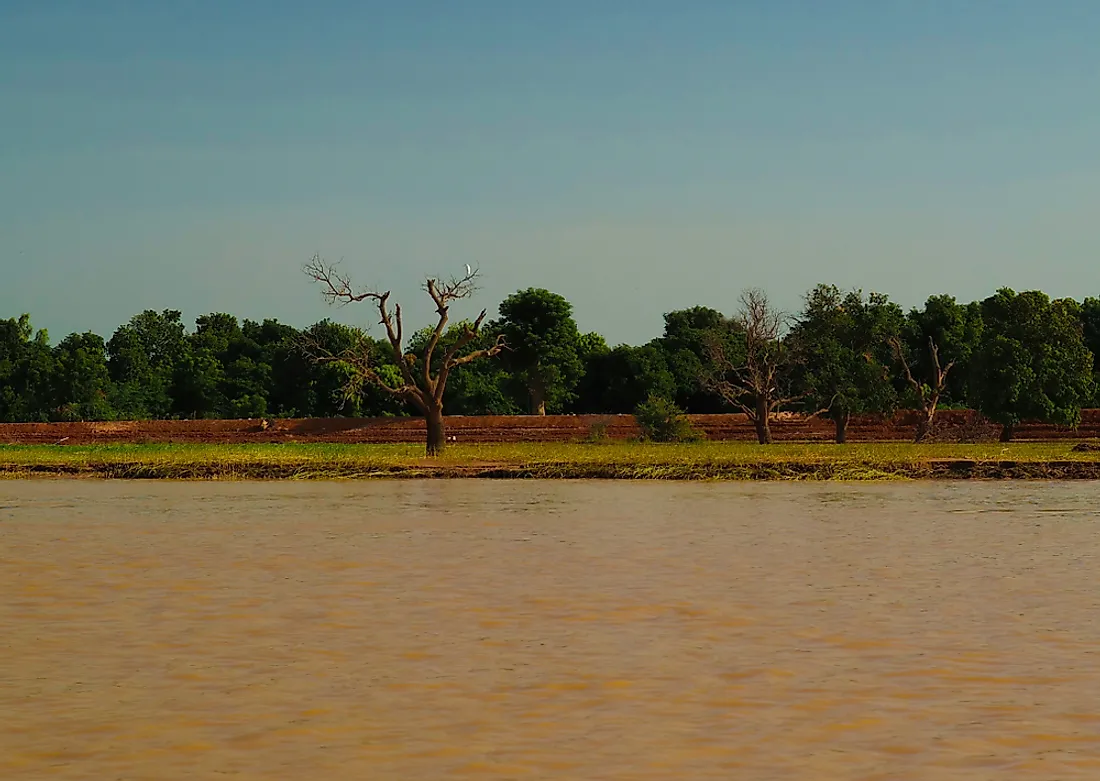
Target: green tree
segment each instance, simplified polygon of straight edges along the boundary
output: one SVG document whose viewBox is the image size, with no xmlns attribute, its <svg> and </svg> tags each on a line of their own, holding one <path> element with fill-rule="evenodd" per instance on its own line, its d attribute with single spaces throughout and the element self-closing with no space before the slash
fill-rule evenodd
<svg viewBox="0 0 1100 781">
<path fill-rule="evenodd" d="M 358 378 L 357 362 L 369 365 L 383 383 L 390 385 L 401 382 L 401 372 L 393 362 L 388 345 L 355 327 L 324 320 L 306 329 L 302 334 L 299 348 L 305 351 L 302 373 L 298 377 L 299 394 L 298 403 L 308 417 L 338 417 L 388 416 L 406 414 L 406 402 L 373 382 L 365 382 Z"/>
<path fill-rule="evenodd" d="M 18 318 L 0 319 L 0 422 L 18 422 L 24 420 L 25 410 L 24 388 L 21 378 L 22 365 L 25 358 L 26 346 L 33 333 L 29 314 L 23 314 Z"/>
<path fill-rule="evenodd" d="M 258 393 L 257 386 L 262 383 L 265 413 L 284 417 L 307 416 L 313 413 L 308 405 L 309 391 L 303 388 L 303 379 L 315 365 L 306 359 L 301 350 L 301 332 L 292 326 L 280 323 L 273 318 L 258 322 L 245 319 L 242 324 L 242 331 L 249 350 L 245 355 L 256 365 L 254 370 L 230 366 L 227 370 L 227 377 L 243 395 Z"/>
<path fill-rule="evenodd" d="M 577 411 L 585 413 L 630 414 L 652 395 L 668 399 L 674 396 L 676 389 L 675 379 L 669 370 L 664 353 L 652 344 L 637 347 L 620 345 L 612 349 L 595 349 L 587 356 L 585 372 L 581 381 L 579 397 L 583 405 Z"/>
<path fill-rule="evenodd" d="M 1071 299 L 1052 300 L 1043 292 L 1031 291 L 1018 294 L 1006 287 L 981 303 L 983 326 L 982 336 L 973 360 L 971 388 L 978 408 L 986 417 L 1002 426 L 1001 441 L 1010 441 L 1015 425 L 1024 420 L 1035 420 L 1076 427 L 1080 420 L 1080 408 L 1091 398 L 1093 357 L 1084 343 L 1080 306 Z"/>
<path fill-rule="evenodd" d="M 111 406 L 112 386 L 108 371 L 105 341 L 98 334 L 87 332 L 82 334 L 72 333 L 53 348 L 55 364 L 53 405 L 56 412 L 56 417 L 62 420 L 111 420 L 115 415 Z"/>
<path fill-rule="evenodd" d="M 697 441 L 702 438 L 701 433 L 694 428 L 681 409 L 671 401 L 655 395 L 651 395 L 635 409 L 635 419 L 645 439 L 656 442 L 684 442 Z"/>
<path fill-rule="evenodd" d="M 246 331 L 234 316 L 224 313 L 214 313 L 197 317 L 195 333 L 189 338 L 191 356 L 177 385 L 179 392 L 175 401 L 196 417 L 244 418 L 259 417 L 266 414 L 273 381 L 272 355 L 254 337 L 264 338 L 264 329 L 253 322 Z"/>
<path fill-rule="evenodd" d="M 1081 305 L 1081 313 L 1082 333 L 1085 345 L 1093 355 L 1093 382 L 1094 394 L 1091 404 L 1100 408 L 1100 298 L 1090 297 L 1084 300 Z"/>
<path fill-rule="evenodd" d="M 578 342 L 578 354 L 583 364 L 591 355 L 605 353 L 610 349 L 607 344 L 603 336 L 595 332 L 589 332 L 580 334 Z"/>
<path fill-rule="evenodd" d="M 850 415 L 875 412 L 886 413 L 894 408 L 896 397 L 890 375 L 889 340 L 899 332 L 903 318 L 901 309 L 884 295 L 872 292 L 865 301 L 861 290 L 843 294 L 836 286 L 820 284 L 806 294 L 804 308 L 786 340 L 797 357 L 795 364 L 806 403 L 812 408 L 824 410 L 824 415 L 835 422 L 835 442 L 844 443 Z"/>
<path fill-rule="evenodd" d="M 34 332 L 29 315 L 24 314 L 19 317 L 0 321 L 0 421 L 11 422 L 37 422 L 50 420 L 53 412 L 53 391 L 55 364 L 47 332 L 43 329 Z"/>
<path fill-rule="evenodd" d="M 221 390 L 224 380 L 223 368 L 216 355 L 209 349 L 188 340 L 183 345 L 173 364 L 172 378 L 169 392 L 171 399 L 171 416 L 181 418 L 206 419 L 227 417 L 228 404 Z"/>
<path fill-rule="evenodd" d="M 578 355 L 582 363 L 583 371 L 568 409 L 570 413 L 581 414 L 591 413 L 601 410 L 603 389 L 599 384 L 596 374 L 597 368 L 611 351 L 602 335 L 594 333 L 581 334 L 578 344 Z"/>
<path fill-rule="evenodd" d="M 579 354 L 580 334 L 572 315 L 572 305 L 563 297 L 544 289 L 531 288 L 514 293 L 506 298 L 499 306 L 500 319 L 489 326 L 489 330 L 504 336 L 506 348 L 501 355 L 501 363 L 522 385 L 529 399 L 531 414 L 545 415 L 548 405 L 552 411 L 559 411 L 572 399 L 576 384 L 583 372 L 583 364 Z"/>
<path fill-rule="evenodd" d="M 954 368 L 948 373 L 943 392 L 943 403 L 957 406 L 967 403 L 967 382 L 971 375 L 970 366 L 972 357 L 980 342 L 982 331 L 981 303 L 960 304 L 949 294 L 928 297 L 922 309 L 912 309 L 907 315 L 902 337 L 913 375 L 926 383 L 936 376 L 936 371 L 930 345 L 935 345 L 940 366 L 952 364 Z"/>
<path fill-rule="evenodd" d="M 173 385 L 177 378 L 177 367 L 182 365 L 189 353 L 188 342 L 180 312 L 175 310 L 155 311 L 147 309 L 118 328 L 107 343 L 108 369 L 114 388 L 113 408 L 124 418 L 167 418 L 173 411 Z"/>
<path fill-rule="evenodd" d="M 716 341 L 723 345 L 723 353 L 733 355 L 743 350 L 741 336 L 736 322 L 714 309 L 701 306 L 686 309 L 672 311 L 664 315 L 664 334 L 653 343 L 665 354 L 667 364 L 676 384 L 676 404 L 687 411 L 695 413 L 717 413 L 726 409 L 726 402 L 703 382 L 710 363 L 710 346 Z"/>
</svg>

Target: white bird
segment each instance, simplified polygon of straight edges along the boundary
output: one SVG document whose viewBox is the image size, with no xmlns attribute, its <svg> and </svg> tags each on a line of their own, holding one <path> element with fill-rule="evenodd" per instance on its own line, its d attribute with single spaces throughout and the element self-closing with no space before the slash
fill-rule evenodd
<svg viewBox="0 0 1100 781">
<path fill-rule="evenodd" d="M 466 268 L 467 276 L 471 276 L 472 274 L 472 270 L 470 264 L 466 263 Z"/>
</svg>

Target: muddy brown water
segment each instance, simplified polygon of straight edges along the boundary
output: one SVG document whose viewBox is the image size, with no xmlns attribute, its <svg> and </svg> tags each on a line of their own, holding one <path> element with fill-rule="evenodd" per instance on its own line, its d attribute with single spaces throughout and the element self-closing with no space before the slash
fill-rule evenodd
<svg viewBox="0 0 1100 781">
<path fill-rule="evenodd" d="M 465 480 L 326 484 L 0 481 L 0 779 L 42 779 L 994 779 L 1100 779 L 1100 483 L 666 484 Z"/>
</svg>

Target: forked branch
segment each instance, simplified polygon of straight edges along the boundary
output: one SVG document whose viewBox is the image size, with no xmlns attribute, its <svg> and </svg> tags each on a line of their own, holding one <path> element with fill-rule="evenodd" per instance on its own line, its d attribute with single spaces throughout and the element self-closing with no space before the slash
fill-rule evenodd
<svg viewBox="0 0 1100 781">
<path fill-rule="evenodd" d="M 704 373 L 703 380 L 705 386 L 745 413 L 756 428 L 759 441 L 763 444 L 771 441 L 769 419 L 782 407 L 802 399 L 805 394 L 785 395 L 781 390 L 786 358 L 781 338 L 786 316 L 772 307 L 765 293 L 757 289 L 749 289 L 741 295 L 739 312 L 734 320 L 744 341 L 745 361 L 735 365 L 727 353 L 725 343 L 716 335 L 712 335 L 706 346 L 711 368 Z"/>
<path fill-rule="evenodd" d="M 315 363 L 325 365 L 342 363 L 348 366 L 351 380 L 343 390 L 346 398 L 361 392 L 364 385 L 372 384 L 397 397 L 410 402 L 419 407 L 415 386 L 407 382 L 394 386 L 377 368 L 370 341 L 361 331 L 356 330 L 353 344 L 338 351 L 333 351 L 312 334 L 308 333 L 302 334 L 298 340 L 299 346 L 305 356 Z"/>
<path fill-rule="evenodd" d="M 470 297 L 476 290 L 477 269 L 469 269 L 464 277 L 453 277 L 445 281 L 435 278 L 428 278 L 425 283 L 425 289 L 435 304 L 438 320 L 424 352 L 423 375 L 425 386 L 435 393 L 435 384 L 430 375 L 432 358 L 449 320 L 449 306 L 451 302 Z M 484 310 L 474 326 L 475 335 L 485 316 Z M 446 359 L 443 368 L 449 372 Z"/>
<path fill-rule="evenodd" d="M 899 337 L 893 335 L 888 342 L 896 359 L 900 364 L 907 382 L 913 391 L 922 413 L 915 437 L 915 442 L 921 442 L 931 433 L 939 401 L 946 387 L 946 380 L 955 363 L 954 359 L 942 367 L 939 356 L 939 349 L 931 335 L 928 340 L 931 363 L 931 385 L 922 383 L 914 377 L 903 345 Z"/>
<path fill-rule="evenodd" d="M 455 367 L 497 354 L 506 348 L 502 337 L 498 337 L 494 344 L 461 356 L 460 351 L 476 340 L 487 313 L 484 309 L 473 323 L 466 323 L 454 343 L 449 346 L 441 361 L 433 365 L 433 358 L 449 322 L 449 307 L 452 302 L 470 297 L 476 289 L 478 270 L 468 267 L 465 275 L 446 279 L 429 277 L 423 286 L 435 305 L 437 321 L 419 357 L 404 353 L 402 311 L 399 304 L 389 309 L 390 292 L 356 288 L 348 276 L 316 255 L 302 267 L 306 275 L 320 286 L 323 298 L 331 304 L 344 304 L 371 301 L 377 310 L 403 381 L 398 387 L 388 382 L 373 364 L 370 345 L 364 336 L 355 345 L 337 354 L 327 352 L 317 342 L 307 346 L 307 353 L 318 362 L 342 361 L 351 367 L 355 384 L 372 383 L 388 392 L 409 400 L 428 416 L 441 416 L 443 398 L 448 377 Z M 434 448 L 429 441 L 429 452 Z M 421 365 L 416 372 L 417 360 Z"/>
</svg>

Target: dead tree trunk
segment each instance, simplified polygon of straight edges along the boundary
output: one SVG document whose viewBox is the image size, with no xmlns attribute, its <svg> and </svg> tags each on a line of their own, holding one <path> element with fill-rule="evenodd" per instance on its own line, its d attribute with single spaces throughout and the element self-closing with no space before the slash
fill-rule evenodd
<svg viewBox="0 0 1100 781">
<path fill-rule="evenodd" d="M 459 355 L 460 351 L 478 337 L 486 314 L 484 309 L 473 323 L 464 323 L 459 334 L 439 359 L 434 358 L 449 321 L 450 302 L 467 298 L 474 292 L 478 271 L 469 269 L 464 277 L 443 281 L 433 278 L 426 279 L 425 288 L 436 307 L 437 323 L 420 355 L 404 353 L 402 312 L 399 303 L 390 310 L 388 303 L 390 293 L 367 290 L 355 291 L 349 278 L 315 256 L 303 269 L 307 276 L 322 286 L 322 296 L 330 303 L 346 304 L 370 299 L 376 306 L 402 380 L 402 384 L 392 385 L 377 371 L 366 337 L 362 335 L 356 344 L 336 355 L 314 346 L 311 353 L 316 360 L 326 362 L 343 362 L 353 369 L 344 391 L 348 396 L 359 392 L 364 384 L 373 384 L 413 405 L 425 416 L 427 425 L 426 453 L 430 456 L 442 454 L 446 442 L 443 411 L 443 396 L 452 369 L 481 358 L 494 356 L 505 348 L 500 336 L 492 346 Z"/>
<path fill-rule="evenodd" d="M 1003 424 L 999 439 L 1000 442 L 1005 443 L 1012 441 L 1014 434 L 1014 423 Z"/>
<path fill-rule="evenodd" d="M 920 411 L 920 416 L 917 423 L 914 442 L 919 443 L 923 442 L 931 435 L 933 431 L 935 411 L 935 405 L 930 405 L 930 407 Z"/>
<path fill-rule="evenodd" d="M 707 349 L 710 365 L 701 378 L 705 387 L 721 396 L 726 402 L 741 409 L 753 424 L 759 444 L 770 444 L 772 440 L 770 425 L 771 417 L 783 406 L 802 397 L 783 397 L 779 390 L 785 365 L 783 346 L 780 339 L 785 317 L 783 313 L 773 309 L 763 291 L 753 289 L 744 292 L 741 297 L 741 309 L 734 319 L 744 339 L 745 359 L 744 364 L 737 364 L 731 358 L 722 342 L 716 336 L 708 342 Z"/>
<path fill-rule="evenodd" d="M 926 440 L 933 430 L 937 407 L 946 385 L 946 379 L 955 362 L 951 361 L 945 366 L 941 366 L 938 353 L 938 348 L 933 338 L 929 337 L 929 353 L 932 363 L 932 384 L 930 385 L 917 381 L 913 376 L 900 338 L 892 337 L 889 342 L 896 358 L 902 366 L 906 379 L 913 391 L 919 406 L 920 417 L 915 432 L 914 443 L 920 443 Z"/>
</svg>

